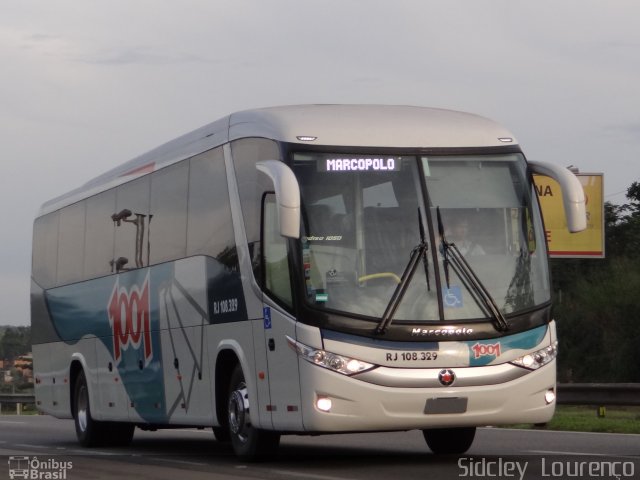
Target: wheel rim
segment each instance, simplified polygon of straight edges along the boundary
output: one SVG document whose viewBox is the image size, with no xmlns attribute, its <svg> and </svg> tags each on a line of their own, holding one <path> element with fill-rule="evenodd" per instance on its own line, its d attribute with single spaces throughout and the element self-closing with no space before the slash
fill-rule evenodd
<svg viewBox="0 0 640 480">
<path fill-rule="evenodd" d="M 239 385 L 237 389 L 231 392 L 228 406 L 229 428 L 232 434 L 243 443 L 247 441 L 249 429 L 250 429 L 249 408 L 248 395 L 246 387 L 244 383 Z"/>
<path fill-rule="evenodd" d="M 88 411 L 88 397 L 86 385 L 82 385 L 79 390 L 77 401 L 76 410 L 76 417 L 79 429 L 83 432 L 85 432 L 87 427 Z"/>
</svg>

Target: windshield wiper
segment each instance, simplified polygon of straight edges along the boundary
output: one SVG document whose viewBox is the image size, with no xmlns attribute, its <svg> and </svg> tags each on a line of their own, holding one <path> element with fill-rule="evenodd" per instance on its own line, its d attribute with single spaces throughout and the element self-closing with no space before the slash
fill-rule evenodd
<svg viewBox="0 0 640 480">
<path fill-rule="evenodd" d="M 418 209 L 419 229 L 421 238 L 419 243 L 411 252 L 410 259 L 403 273 L 399 283 L 394 291 L 379 323 L 375 331 L 376 334 L 384 334 L 391 323 L 396 311 L 402 300 L 419 264 L 421 257 L 423 260 L 428 290 L 430 291 L 430 284 L 428 272 L 428 257 L 426 254 L 428 250 L 428 245 L 425 239 L 425 233 L 419 207 Z"/>
<path fill-rule="evenodd" d="M 443 264 L 447 289 L 450 289 L 449 264 L 468 291 L 469 291 L 476 302 L 481 308 L 485 314 L 493 319 L 493 324 L 496 330 L 501 332 L 509 330 L 509 326 L 504 316 L 497 305 L 494 299 L 459 250 L 455 244 L 447 241 L 445 236 L 443 223 L 439 207 L 436 208 L 437 216 L 438 228 L 441 241 L 443 257 Z"/>
</svg>

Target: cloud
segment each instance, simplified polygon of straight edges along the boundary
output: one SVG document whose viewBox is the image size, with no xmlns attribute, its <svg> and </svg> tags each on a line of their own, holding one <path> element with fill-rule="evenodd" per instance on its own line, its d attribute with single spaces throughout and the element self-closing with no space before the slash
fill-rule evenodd
<svg viewBox="0 0 640 480">
<path fill-rule="evenodd" d="M 640 120 L 633 122 L 613 124 L 606 125 L 603 130 L 606 134 L 637 144 L 640 148 Z"/>
<path fill-rule="evenodd" d="M 169 65 L 187 63 L 216 63 L 216 62 L 198 55 L 177 51 L 173 52 L 162 49 L 150 47 L 136 47 L 132 46 L 104 51 L 88 51 L 74 56 L 70 59 L 83 63 L 97 65 Z"/>
</svg>

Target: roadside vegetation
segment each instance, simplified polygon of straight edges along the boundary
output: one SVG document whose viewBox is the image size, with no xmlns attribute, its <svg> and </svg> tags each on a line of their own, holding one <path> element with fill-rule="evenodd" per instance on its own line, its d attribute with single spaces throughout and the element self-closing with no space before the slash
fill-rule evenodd
<svg viewBox="0 0 640 480">
<path fill-rule="evenodd" d="M 558 323 L 559 350 L 558 363 L 558 382 L 563 383 L 603 383 L 640 382 L 640 286 L 640 183 L 636 181 L 627 190 L 628 203 L 621 205 L 605 204 L 605 259 L 551 259 L 554 305 L 554 316 Z"/>
<path fill-rule="evenodd" d="M 626 407 L 620 406 L 603 408 L 596 406 L 573 406 L 561 405 L 556 408 L 555 417 L 548 423 L 544 425 L 533 425 L 527 424 L 513 426 L 513 428 L 528 428 L 548 430 L 608 433 L 640 434 L 640 407 Z"/>
<path fill-rule="evenodd" d="M 0 393 L 33 393 L 32 369 L 33 370 L 32 360 L 30 356 L 26 357 L 31 351 L 31 327 L 12 327 L 0 326 Z M 3 411 L 6 406 L 2 406 Z"/>
</svg>

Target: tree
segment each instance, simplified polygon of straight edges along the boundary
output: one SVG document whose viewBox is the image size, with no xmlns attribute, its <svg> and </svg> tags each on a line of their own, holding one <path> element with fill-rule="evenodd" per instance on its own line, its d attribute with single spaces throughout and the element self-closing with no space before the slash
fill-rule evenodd
<svg viewBox="0 0 640 480">
<path fill-rule="evenodd" d="M 31 327 L 8 327 L 0 340 L 0 358 L 11 361 L 20 355 L 21 355 L 31 352 Z"/>
</svg>

